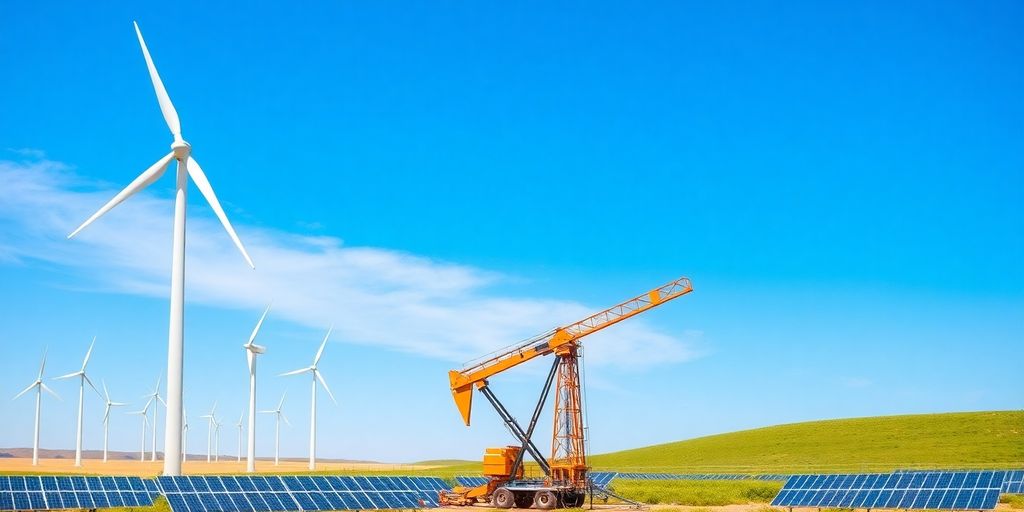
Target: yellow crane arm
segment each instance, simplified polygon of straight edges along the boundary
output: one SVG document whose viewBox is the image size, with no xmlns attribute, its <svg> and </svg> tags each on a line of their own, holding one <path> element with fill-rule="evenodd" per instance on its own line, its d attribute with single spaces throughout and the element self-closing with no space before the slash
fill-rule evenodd
<svg viewBox="0 0 1024 512">
<path fill-rule="evenodd" d="M 487 378 L 539 356 L 567 351 L 576 344 L 579 339 L 688 293 L 692 291 L 690 280 L 685 276 L 567 326 L 555 329 L 520 343 L 505 351 L 459 370 L 451 370 L 449 374 L 452 395 L 466 425 L 470 425 L 473 385 L 483 386 Z"/>
</svg>

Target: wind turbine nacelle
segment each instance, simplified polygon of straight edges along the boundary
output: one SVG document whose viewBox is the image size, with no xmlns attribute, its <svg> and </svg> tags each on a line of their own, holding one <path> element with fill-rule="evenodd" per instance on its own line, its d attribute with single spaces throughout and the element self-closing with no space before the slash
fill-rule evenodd
<svg viewBox="0 0 1024 512">
<path fill-rule="evenodd" d="M 186 160 L 189 156 L 191 151 L 191 145 L 179 137 L 176 137 L 171 146 L 172 151 L 174 154 L 175 159 L 182 161 Z"/>
</svg>

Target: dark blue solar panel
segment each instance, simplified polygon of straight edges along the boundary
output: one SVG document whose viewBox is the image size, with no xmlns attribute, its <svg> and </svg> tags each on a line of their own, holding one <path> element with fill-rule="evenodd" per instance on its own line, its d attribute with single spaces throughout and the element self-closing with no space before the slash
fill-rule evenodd
<svg viewBox="0 0 1024 512">
<path fill-rule="evenodd" d="M 991 471 L 953 472 L 923 471 L 902 471 L 889 474 L 875 475 L 797 475 L 790 478 L 772 502 L 772 506 L 838 508 L 981 510 L 991 509 L 998 499 L 998 492 L 1007 476 L 1013 472 Z"/>
</svg>

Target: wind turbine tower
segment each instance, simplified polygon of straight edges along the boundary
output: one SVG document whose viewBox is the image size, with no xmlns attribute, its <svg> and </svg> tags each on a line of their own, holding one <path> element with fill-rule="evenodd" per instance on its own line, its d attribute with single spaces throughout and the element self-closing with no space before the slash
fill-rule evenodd
<svg viewBox="0 0 1024 512">
<path fill-rule="evenodd" d="M 309 471 L 315 470 L 316 438 L 316 409 L 317 381 L 319 380 L 333 402 L 337 403 L 326 382 L 318 369 L 318 363 L 321 357 L 330 334 L 333 329 L 333 325 L 328 331 L 324 338 L 322 343 L 314 358 L 312 365 L 308 367 L 281 374 L 281 376 L 296 375 L 304 373 L 310 373 L 312 378 L 311 399 L 310 443 L 309 460 Z"/>
<path fill-rule="evenodd" d="M 167 404 L 164 447 L 165 451 L 163 474 L 167 476 L 180 476 L 182 456 L 183 348 L 185 251 L 185 227 L 187 184 L 189 177 L 204 197 L 249 266 L 254 269 L 252 261 L 223 210 L 207 177 L 198 163 L 191 155 L 191 145 L 182 138 L 180 120 L 159 75 L 137 24 L 135 30 L 164 119 L 173 137 L 171 152 L 161 158 L 141 174 L 68 236 L 69 240 L 98 218 L 128 198 L 142 190 L 162 176 L 172 161 L 176 161 L 176 186 L 173 221 L 171 282 L 167 370 Z"/>
<path fill-rule="evenodd" d="M 38 465 L 41 407 L 41 394 L 43 390 L 49 393 L 59 400 L 61 398 L 43 382 L 43 376 L 46 360 L 46 351 L 45 348 L 37 378 L 35 381 L 15 396 L 12 400 L 15 400 L 23 395 L 32 389 L 36 389 L 35 416 L 33 442 L 33 459 L 32 466 Z"/>
</svg>

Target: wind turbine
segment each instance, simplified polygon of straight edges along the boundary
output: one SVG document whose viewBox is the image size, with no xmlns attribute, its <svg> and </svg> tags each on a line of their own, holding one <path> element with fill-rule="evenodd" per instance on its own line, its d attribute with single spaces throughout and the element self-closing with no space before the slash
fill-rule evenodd
<svg viewBox="0 0 1024 512">
<path fill-rule="evenodd" d="M 238 447 L 237 462 L 241 462 L 242 446 L 243 425 L 243 421 L 245 414 L 244 411 L 240 416 L 236 426 L 238 429 Z"/>
<path fill-rule="evenodd" d="M 78 408 L 78 416 L 76 442 L 75 466 L 81 466 L 83 427 L 84 393 L 84 386 L 87 382 L 93 390 L 99 395 L 100 393 L 88 377 L 85 372 L 96 338 L 94 337 L 85 357 L 80 370 L 69 374 L 58 377 L 55 380 L 69 379 L 75 377 L 80 377 L 80 388 Z M 101 399 L 104 396 L 100 395 Z"/>
<path fill-rule="evenodd" d="M 184 280 L 186 198 L 188 177 L 193 181 L 212 209 L 249 266 L 254 269 L 252 261 L 224 212 L 204 172 L 195 159 L 191 157 L 191 145 L 182 138 L 180 120 L 157 71 L 139 28 L 136 22 L 135 30 L 164 119 L 173 136 L 171 152 L 161 158 L 146 170 L 68 236 L 69 240 L 98 218 L 125 200 L 159 179 L 173 160 L 177 161 L 175 202 L 173 228 L 169 333 L 168 339 L 167 386 L 168 403 L 165 430 L 165 458 L 163 474 L 167 476 L 181 476 L 182 439 L 180 426 L 182 425 Z"/>
<path fill-rule="evenodd" d="M 149 402 L 154 403 L 154 415 L 151 448 L 151 461 L 156 461 L 156 441 L 159 422 L 158 423 L 159 405 L 162 404 L 167 408 L 167 404 L 159 394 L 159 390 L 162 379 L 162 376 L 160 376 L 153 391 L 149 394 L 144 396 L 144 398 L 149 398 Z"/>
<path fill-rule="evenodd" d="M 142 410 L 128 413 L 130 415 L 140 415 L 142 418 L 142 429 L 140 451 L 140 462 L 145 462 L 145 454 L 146 432 L 149 425 L 148 414 L 148 408 L 151 402 L 148 402 Z"/>
<path fill-rule="evenodd" d="M 212 458 L 212 440 L 213 430 L 215 422 L 215 414 L 217 402 L 215 402 L 210 412 L 206 415 L 201 416 L 201 418 L 208 419 L 208 440 L 207 463 L 210 463 Z"/>
<path fill-rule="evenodd" d="M 282 418 L 289 427 L 292 426 L 283 412 L 283 405 L 287 392 L 285 392 L 282 396 L 278 406 L 275 410 L 267 410 L 259 411 L 262 413 L 275 414 L 275 466 L 279 465 L 279 430 L 280 422 Z"/>
<path fill-rule="evenodd" d="M 115 407 L 124 406 L 128 404 L 111 401 L 107 387 L 104 380 L 103 386 L 106 403 L 103 420 L 104 434 L 103 463 L 107 462 L 108 458 L 108 431 L 111 407 Z"/>
<path fill-rule="evenodd" d="M 36 389 L 35 419 L 33 443 L 33 459 L 32 466 L 38 465 L 39 440 L 40 432 L 41 392 L 44 390 L 60 400 L 60 397 L 43 382 L 43 376 L 46 359 L 46 351 L 44 348 L 44 353 L 42 359 L 40 369 L 36 380 L 13 398 L 15 400 L 34 388 Z"/>
<path fill-rule="evenodd" d="M 183 413 L 182 417 L 183 421 L 182 428 L 182 462 L 186 461 L 187 455 L 187 443 L 189 426 L 187 418 L 187 410 L 183 409 Z"/>
<path fill-rule="evenodd" d="M 305 373 L 311 373 L 312 377 L 311 419 L 310 426 L 310 440 L 309 471 L 315 470 L 316 436 L 316 402 L 317 380 L 319 380 L 335 404 L 337 403 L 327 384 L 317 366 L 325 347 L 326 343 L 333 329 L 333 325 L 328 331 L 324 338 L 322 343 L 314 358 L 312 365 L 308 367 L 281 374 L 281 376 L 295 375 Z"/>
<path fill-rule="evenodd" d="M 255 472 L 255 419 L 256 397 L 256 382 L 255 378 L 256 360 L 257 355 L 265 353 L 266 349 L 262 346 L 253 343 L 261 326 L 270 308 L 269 304 L 252 332 L 248 342 L 243 347 L 246 351 L 248 365 L 250 377 L 249 388 L 250 388 L 249 405 L 249 409 L 247 455 L 247 472 Z"/>
<path fill-rule="evenodd" d="M 219 462 L 219 445 L 220 431 L 223 424 L 213 417 L 214 431 L 214 462 Z"/>
</svg>

